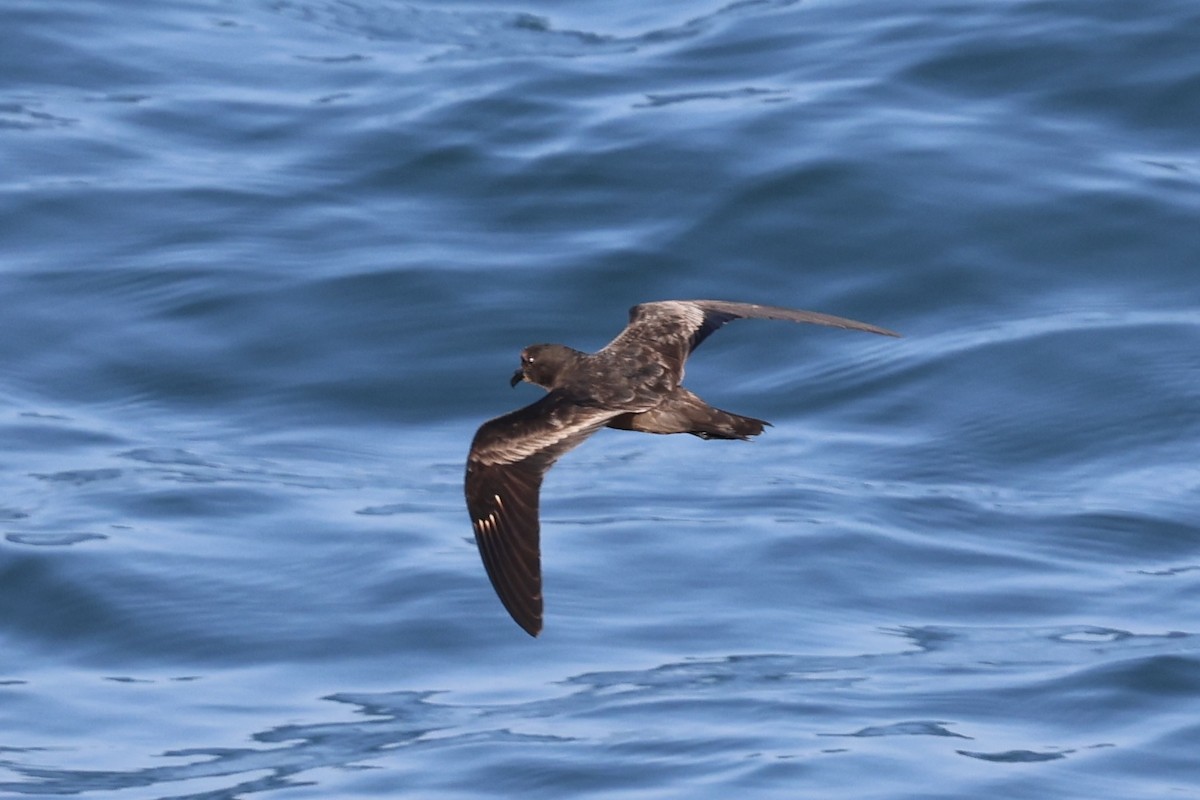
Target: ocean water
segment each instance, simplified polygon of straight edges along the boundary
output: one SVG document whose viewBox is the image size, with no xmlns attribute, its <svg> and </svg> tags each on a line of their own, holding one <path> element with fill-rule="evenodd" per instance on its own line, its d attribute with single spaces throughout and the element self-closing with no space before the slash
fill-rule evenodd
<svg viewBox="0 0 1200 800">
<path fill-rule="evenodd" d="M 659 2 L 404 3 L 393 0 L 166 0 L 156 3 L 12 0 L 0 26 L 0 796 L 18 798 L 784 798 L 1198 798 L 1200 793 L 1200 10 L 1195 1 Z M 479 423 L 538 398 L 539 389 L 506 385 L 523 345 L 550 340 L 595 350 L 618 332 L 632 303 L 693 296 L 775 303 L 853 317 L 903 332 L 903 340 L 778 322 L 738 321 L 712 337 L 689 363 L 688 385 L 713 404 L 775 424 L 751 444 L 602 431 L 551 471 L 542 494 L 546 630 L 533 640 L 513 624 L 491 591 L 472 539 L 460 489 L 467 446 Z"/>
</svg>

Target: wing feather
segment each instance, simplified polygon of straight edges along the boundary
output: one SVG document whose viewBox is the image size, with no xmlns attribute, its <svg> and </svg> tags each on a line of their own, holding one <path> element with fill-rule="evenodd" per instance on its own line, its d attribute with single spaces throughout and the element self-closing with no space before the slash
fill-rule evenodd
<svg viewBox="0 0 1200 800">
<path fill-rule="evenodd" d="M 541 631 L 543 610 L 540 557 L 539 494 L 544 475 L 561 455 L 578 445 L 615 415 L 610 411 L 580 406 L 553 391 L 534 404 L 484 423 L 476 434 L 468 457 L 465 481 L 465 495 L 481 557 L 490 580 L 503 605 L 522 628 L 535 637 Z"/>
<path fill-rule="evenodd" d="M 895 332 L 859 321 L 818 312 L 767 305 L 716 300 L 691 300 L 687 301 L 661 301 L 640 304 L 630 308 L 630 323 L 605 349 L 621 350 L 625 348 L 640 350 L 648 348 L 659 355 L 668 367 L 681 377 L 684 363 L 693 350 L 715 331 L 732 320 L 744 318 L 772 319 L 857 330 L 888 336 L 900 336 Z"/>
</svg>

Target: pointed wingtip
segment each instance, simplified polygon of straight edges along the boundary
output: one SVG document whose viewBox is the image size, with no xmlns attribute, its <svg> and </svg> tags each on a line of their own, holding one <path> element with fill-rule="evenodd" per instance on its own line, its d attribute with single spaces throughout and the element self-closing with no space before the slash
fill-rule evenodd
<svg viewBox="0 0 1200 800">
<path fill-rule="evenodd" d="M 862 331 L 895 338 L 903 338 L 903 335 L 895 331 L 878 326 L 851 320 L 845 320 L 843 321 L 851 324 L 833 324 L 832 327 L 842 327 L 848 329 Z"/>
</svg>

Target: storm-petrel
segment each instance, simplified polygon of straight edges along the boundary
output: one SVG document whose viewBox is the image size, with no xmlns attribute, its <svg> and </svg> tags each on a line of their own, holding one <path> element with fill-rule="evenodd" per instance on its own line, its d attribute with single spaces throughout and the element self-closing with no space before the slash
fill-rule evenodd
<svg viewBox="0 0 1200 800">
<path fill-rule="evenodd" d="M 735 318 L 759 318 L 818 324 L 891 336 L 899 334 L 872 325 L 822 313 L 746 303 L 709 300 L 649 302 L 632 307 L 628 326 L 606 347 L 591 355 L 560 344 L 538 344 L 525 348 L 510 384 L 528 381 L 549 390 L 538 402 L 483 423 L 473 439 L 466 467 L 465 496 L 479 550 L 488 575 L 500 599 L 518 625 L 534 637 L 541 631 L 543 612 L 539 535 L 539 491 L 544 475 L 557 459 L 603 427 L 662 434 L 689 433 L 704 439 L 747 439 L 762 432 L 767 422 L 713 408 L 681 385 L 686 358 L 714 331 Z"/>
</svg>

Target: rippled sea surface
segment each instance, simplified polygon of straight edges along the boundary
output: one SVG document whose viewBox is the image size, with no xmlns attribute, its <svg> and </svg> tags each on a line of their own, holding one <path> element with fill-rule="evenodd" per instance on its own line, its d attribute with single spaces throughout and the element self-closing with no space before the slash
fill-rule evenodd
<svg viewBox="0 0 1200 800">
<path fill-rule="evenodd" d="M 158 3 L 12 0 L 0 34 L 0 797 L 182 798 L 1124 798 L 1200 797 L 1200 6 L 1192 0 L 739 2 L 413 3 L 379 0 L 166 0 Z M 542 503 L 547 629 L 533 640 L 511 622 L 486 581 L 460 489 L 467 445 L 480 422 L 538 398 L 539 389 L 506 385 L 523 345 L 548 340 L 596 350 L 621 328 L 632 303 L 692 296 L 775 303 L 854 317 L 903 332 L 904 339 L 765 321 L 736 322 L 708 341 L 689 364 L 688 385 L 715 405 L 775 423 L 752 444 L 602 431 L 548 474 Z"/>
</svg>

